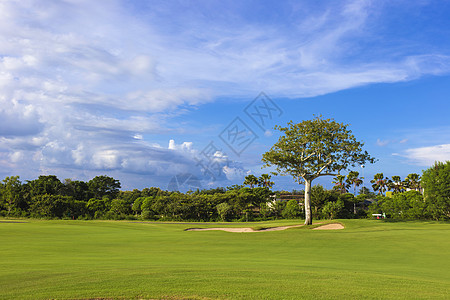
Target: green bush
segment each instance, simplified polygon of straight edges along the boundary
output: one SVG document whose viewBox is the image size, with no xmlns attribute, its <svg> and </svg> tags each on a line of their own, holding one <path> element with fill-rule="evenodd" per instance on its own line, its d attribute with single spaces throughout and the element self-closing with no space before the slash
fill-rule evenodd
<svg viewBox="0 0 450 300">
<path fill-rule="evenodd" d="M 282 214 L 284 218 L 292 219 L 300 217 L 301 213 L 299 204 L 298 204 L 297 200 L 293 199 L 287 202 L 286 206 L 283 211 Z"/>
<path fill-rule="evenodd" d="M 332 219 L 336 218 L 337 215 L 341 212 L 344 207 L 344 203 L 341 199 L 337 201 L 336 202 L 332 201 L 326 203 L 323 207 L 322 212 L 327 218 Z"/>
<path fill-rule="evenodd" d="M 225 221 L 229 212 L 230 212 L 232 208 L 228 203 L 224 202 L 217 205 L 216 208 L 220 217 L 222 221 Z"/>
</svg>

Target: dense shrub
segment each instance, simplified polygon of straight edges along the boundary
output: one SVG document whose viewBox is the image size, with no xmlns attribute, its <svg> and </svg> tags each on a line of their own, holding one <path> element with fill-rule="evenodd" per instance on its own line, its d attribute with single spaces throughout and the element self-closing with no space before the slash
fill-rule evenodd
<svg viewBox="0 0 450 300">
<path fill-rule="evenodd" d="M 422 181 L 422 186 L 424 189 L 425 200 L 427 207 L 427 211 L 433 219 L 439 220 L 440 219 L 446 220 L 450 219 L 450 161 L 445 162 L 447 163 L 436 162 L 435 165 L 423 172 Z"/>
<path fill-rule="evenodd" d="M 342 199 L 337 200 L 339 201 L 330 201 L 326 203 L 323 207 L 322 212 L 327 218 L 332 219 L 336 218 L 340 212 L 341 212 L 344 207 L 344 203 Z"/>
<path fill-rule="evenodd" d="M 297 201 L 293 199 L 288 201 L 285 208 L 282 213 L 282 216 L 285 218 L 291 219 L 298 218 L 301 214 L 300 206 L 299 205 Z"/>
</svg>

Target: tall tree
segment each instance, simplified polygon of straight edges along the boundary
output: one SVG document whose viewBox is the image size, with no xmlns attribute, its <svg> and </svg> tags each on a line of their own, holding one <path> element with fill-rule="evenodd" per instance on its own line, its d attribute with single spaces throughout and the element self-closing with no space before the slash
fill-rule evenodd
<svg viewBox="0 0 450 300">
<path fill-rule="evenodd" d="M 21 197 L 21 189 L 22 185 L 19 179 L 19 176 L 13 176 L 9 177 L 6 177 L 2 182 L 0 186 L 0 193 L 2 201 L 6 207 L 9 215 L 12 209 L 19 209 L 19 203 L 21 200 L 20 195 Z"/>
<path fill-rule="evenodd" d="M 389 184 L 389 180 L 386 176 L 385 178 L 383 173 L 378 173 L 374 175 L 374 179 L 372 180 L 371 181 L 373 190 L 376 191 L 378 191 L 379 195 L 382 195 L 387 189 Z"/>
<path fill-rule="evenodd" d="M 347 176 L 346 181 L 349 185 L 353 186 L 353 193 L 356 197 L 356 188 L 362 184 L 363 182 L 362 177 L 359 177 L 359 172 L 355 171 L 350 171 L 348 175 Z"/>
<path fill-rule="evenodd" d="M 311 182 L 320 176 L 335 176 L 341 171 L 357 165 L 361 165 L 367 162 L 374 163 L 375 159 L 362 149 L 364 144 L 356 139 L 346 124 L 336 122 L 332 119 L 324 119 L 320 116 L 310 120 L 306 120 L 296 124 L 290 121 L 287 127 L 277 126 L 274 128 L 284 133 L 272 147 L 268 152 L 264 153 L 262 159 L 266 167 L 271 166 L 275 166 L 278 173 L 291 175 L 297 183 L 305 185 L 305 224 L 308 225 L 312 224 L 311 204 Z"/>
<path fill-rule="evenodd" d="M 352 203 L 353 201 L 353 211 L 355 215 L 356 213 L 356 203 L 359 202 L 360 198 L 357 198 L 356 195 L 356 188 L 363 183 L 362 177 L 361 179 L 359 176 L 359 172 L 355 171 L 351 171 L 347 176 L 346 181 L 349 185 L 353 186 L 353 193 L 354 197 Z"/>
</svg>

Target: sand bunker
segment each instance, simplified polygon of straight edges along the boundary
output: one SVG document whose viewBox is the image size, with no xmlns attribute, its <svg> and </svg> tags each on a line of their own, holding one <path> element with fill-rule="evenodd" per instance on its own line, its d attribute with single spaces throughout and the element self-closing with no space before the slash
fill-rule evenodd
<svg viewBox="0 0 450 300">
<path fill-rule="evenodd" d="M 292 225 L 290 226 L 282 226 L 278 227 L 266 228 L 258 230 L 255 230 L 249 227 L 243 228 L 229 228 L 231 227 L 225 228 L 191 228 L 184 230 L 187 231 L 204 231 L 219 230 L 228 232 L 243 233 L 259 232 L 276 231 L 287 230 L 285 229 L 291 228 L 303 226 L 304 225 Z"/>
<path fill-rule="evenodd" d="M 291 228 L 299 227 L 304 226 L 302 223 L 301 225 L 297 225 L 283 226 L 277 227 L 265 228 L 258 230 L 253 230 L 255 229 L 249 227 L 239 228 L 224 227 L 206 228 L 190 228 L 184 230 L 186 231 L 222 231 L 238 233 L 253 233 L 257 232 L 278 231 L 285 230 Z M 312 229 L 314 230 L 333 230 L 344 229 L 343 225 L 339 223 L 331 223 L 333 224 L 328 224 L 315 228 Z"/>
<path fill-rule="evenodd" d="M 316 228 L 313 228 L 313 230 L 333 230 L 344 229 L 344 226 L 342 224 L 336 223 L 332 223 L 334 224 L 328 224 L 320 226 Z"/>
</svg>

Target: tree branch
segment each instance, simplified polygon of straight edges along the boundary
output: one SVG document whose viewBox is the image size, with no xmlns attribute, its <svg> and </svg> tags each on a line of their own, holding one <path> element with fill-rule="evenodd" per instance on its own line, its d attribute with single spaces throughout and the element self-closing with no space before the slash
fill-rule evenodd
<svg viewBox="0 0 450 300">
<path fill-rule="evenodd" d="M 315 173 L 316 176 L 320 175 L 322 171 L 332 163 L 332 162 L 331 158 L 319 171 Z"/>
</svg>

